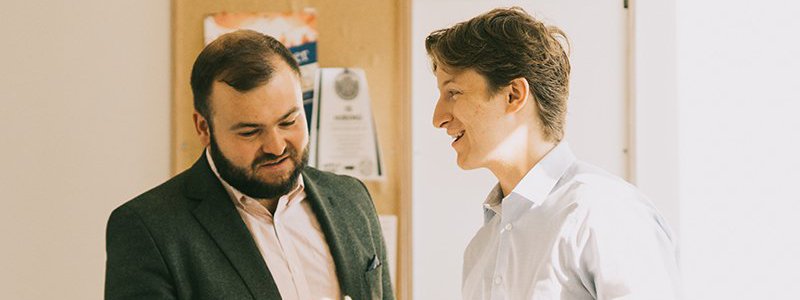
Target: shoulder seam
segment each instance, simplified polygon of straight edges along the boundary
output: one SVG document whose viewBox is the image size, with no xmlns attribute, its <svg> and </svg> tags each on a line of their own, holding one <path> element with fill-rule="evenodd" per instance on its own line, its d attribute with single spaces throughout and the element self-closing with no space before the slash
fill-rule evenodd
<svg viewBox="0 0 800 300">
<path fill-rule="evenodd" d="M 139 213 L 134 207 L 130 207 L 122 206 L 121 209 L 130 210 L 132 215 L 135 216 L 136 220 L 143 226 L 146 231 L 151 243 L 152 243 L 158 254 L 161 260 L 162 264 L 170 276 L 174 280 L 175 277 L 171 270 L 166 262 L 164 255 L 162 250 L 156 242 L 154 238 L 151 230 L 146 223 Z"/>
</svg>

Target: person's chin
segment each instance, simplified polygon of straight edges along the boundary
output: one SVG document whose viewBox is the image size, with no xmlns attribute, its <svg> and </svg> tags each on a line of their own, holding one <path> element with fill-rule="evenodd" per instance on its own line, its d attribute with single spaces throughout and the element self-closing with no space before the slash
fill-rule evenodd
<svg viewBox="0 0 800 300">
<path fill-rule="evenodd" d="M 459 155 L 457 158 L 457 164 L 460 169 L 465 170 L 471 170 L 476 168 L 476 167 L 464 158 Z"/>
<path fill-rule="evenodd" d="M 286 174 L 274 175 L 270 175 L 260 174 L 256 177 L 258 181 L 259 181 L 264 184 L 271 186 L 277 186 L 285 184 L 289 181 L 290 178 L 289 178 L 291 174 L 287 173 Z"/>
<path fill-rule="evenodd" d="M 286 160 L 276 165 L 266 166 L 259 166 L 256 170 L 256 175 L 264 181 L 280 181 L 282 182 L 288 180 L 290 175 L 294 172 L 295 165 L 290 159 L 286 159 Z"/>
</svg>

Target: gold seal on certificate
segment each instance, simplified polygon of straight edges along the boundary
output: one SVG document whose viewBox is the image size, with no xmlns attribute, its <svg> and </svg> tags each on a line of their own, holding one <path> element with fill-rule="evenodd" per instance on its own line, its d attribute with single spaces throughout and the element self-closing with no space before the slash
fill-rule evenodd
<svg viewBox="0 0 800 300">
<path fill-rule="evenodd" d="M 315 109 L 312 113 L 310 155 L 309 164 L 322 170 L 352 176 L 364 180 L 379 180 L 384 178 L 383 170 L 373 116 L 371 109 L 369 92 L 365 72 L 360 69 L 332 68 L 324 68 L 319 70 L 315 83 L 314 104 Z"/>
<path fill-rule="evenodd" d="M 338 96 L 343 100 L 352 100 L 358 96 L 359 88 L 359 80 L 357 76 L 352 72 L 348 69 L 344 69 L 340 74 L 336 76 L 335 83 L 335 90 Z"/>
</svg>

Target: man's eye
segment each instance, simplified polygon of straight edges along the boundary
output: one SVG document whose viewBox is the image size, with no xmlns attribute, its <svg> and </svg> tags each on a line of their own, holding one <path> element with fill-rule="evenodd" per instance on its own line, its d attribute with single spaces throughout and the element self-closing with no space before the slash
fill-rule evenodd
<svg viewBox="0 0 800 300">
<path fill-rule="evenodd" d="M 255 135 L 260 131 L 258 130 L 251 130 L 253 131 L 240 132 L 239 135 L 243 137 L 251 137 Z"/>
<path fill-rule="evenodd" d="M 450 96 L 451 98 L 456 96 L 457 95 L 462 94 L 458 91 L 448 91 L 449 98 Z"/>
<path fill-rule="evenodd" d="M 285 122 L 278 124 L 283 127 L 287 127 L 295 124 L 296 123 L 296 119 L 294 120 Z"/>
</svg>

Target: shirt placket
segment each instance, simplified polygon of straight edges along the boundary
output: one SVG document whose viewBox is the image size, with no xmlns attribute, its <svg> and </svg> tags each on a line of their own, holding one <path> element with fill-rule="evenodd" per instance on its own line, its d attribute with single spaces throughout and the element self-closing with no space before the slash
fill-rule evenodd
<svg viewBox="0 0 800 300">
<path fill-rule="evenodd" d="M 278 206 L 275 210 L 274 214 L 270 213 L 264 205 L 253 199 L 243 199 L 246 208 L 254 215 L 268 222 L 271 220 L 272 226 L 271 230 L 275 233 L 275 240 L 281 252 L 274 255 L 280 255 L 286 263 L 285 267 L 291 275 L 292 285 L 294 288 L 291 295 L 283 295 L 284 291 L 281 289 L 281 297 L 284 299 L 304 299 L 297 285 L 296 272 L 296 268 L 292 262 L 292 258 L 287 255 L 293 250 L 290 246 L 290 238 L 282 228 L 283 226 L 281 207 L 286 203 L 282 199 L 278 201 Z"/>
<path fill-rule="evenodd" d="M 284 197 L 279 201 L 278 208 L 276 211 L 276 224 L 275 228 L 285 255 L 299 299 L 311 299 L 310 290 L 305 275 L 293 242 L 294 240 L 286 230 L 285 227 L 283 217 L 290 217 L 290 206 L 288 197 Z M 299 204 L 297 203 L 292 203 L 291 205 Z"/>
<path fill-rule="evenodd" d="M 273 228 L 275 232 L 277 240 L 287 264 L 298 299 L 306 299 L 311 295 L 307 295 L 307 285 L 304 280 L 301 268 L 298 264 L 298 259 L 294 252 L 295 251 L 291 236 L 286 230 L 284 226 L 285 221 L 283 220 L 286 215 L 286 210 L 289 197 L 285 196 L 280 198 L 277 207 L 273 216 Z"/>
<path fill-rule="evenodd" d="M 506 292 L 508 285 L 507 277 L 510 253 L 510 232 L 513 228 L 513 225 L 500 215 L 497 216 L 500 217 L 500 221 L 498 225 L 499 232 L 498 245 L 494 271 L 490 280 L 492 288 L 491 289 L 491 300 L 502 300 L 507 298 Z"/>
</svg>

